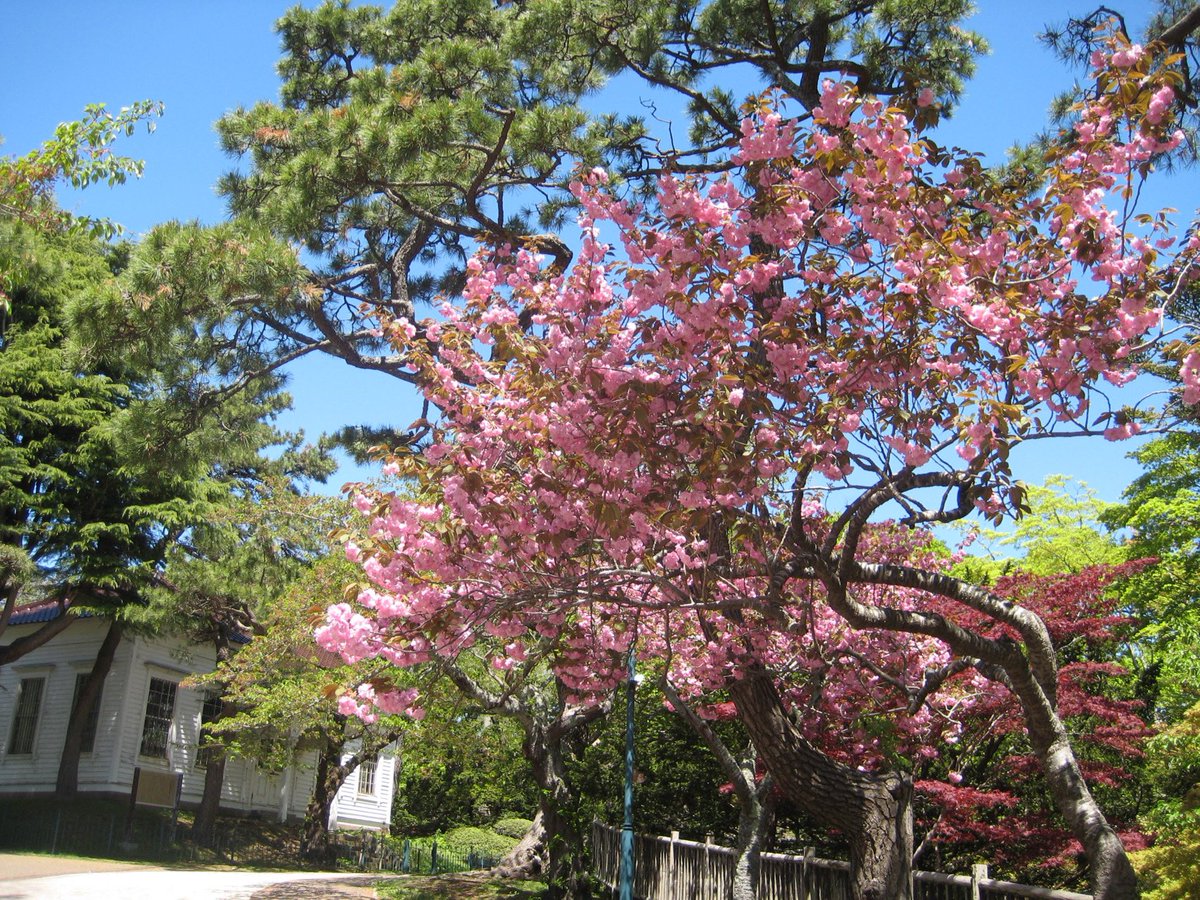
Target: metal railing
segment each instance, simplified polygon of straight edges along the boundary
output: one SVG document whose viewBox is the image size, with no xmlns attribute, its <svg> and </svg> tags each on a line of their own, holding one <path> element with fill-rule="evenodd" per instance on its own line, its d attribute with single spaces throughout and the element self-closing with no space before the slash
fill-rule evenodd
<svg viewBox="0 0 1200 900">
<path fill-rule="evenodd" d="M 430 842 L 390 838 L 374 832 L 339 833 L 335 847 L 340 868 L 351 868 L 362 871 L 398 872 L 408 874 L 444 874 L 492 868 L 500 861 L 498 856 L 471 848 L 463 851 L 434 840 Z"/>
<path fill-rule="evenodd" d="M 676 831 L 670 837 L 635 835 L 635 860 L 634 895 L 645 900 L 694 900 L 728 896 L 738 855 L 735 850 L 711 843 L 681 840 Z M 809 850 L 802 856 L 773 853 L 762 853 L 758 900 L 845 900 L 849 895 L 849 864 L 843 861 L 821 859 Z M 914 900 L 1092 900 L 1091 895 L 1021 884 L 989 878 L 987 866 L 980 863 L 969 876 L 914 871 Z M 595 876 L 609 888 L 617 888 L 620 830 L 596 821 L 592 830 L 592 856 Z"/>
<path fill-rule="evenodd" d="M 51 806 L 32 814 L 26 809 L 21 816 L 0 815 L 0 849 L 97 856 L 129 857 L 170 860 L 178 856 L 176 825 L 167 816 L 141 813 L 131 818 L 122 811 L 82 811 Z"/>
<path fill-rule="evenodd" d="M 221 819 L 203 849 L 193 841 L 190 829 L 186 824 L 176 824 L 169 811 L 137 808 L 131 816 L 124 804 L 58 804 L 51 801 L 40 803 L 22 800 L 10 805 L 0 798 L 0 849 L 160 862 L 194 861 L 211 854 L 228 863 L 267 865 L 294 865 L 299 863 L 296 841 L 281 842 L 276 835 L 266 840 L 261 834 L 261 823 Z"/>
</svg>

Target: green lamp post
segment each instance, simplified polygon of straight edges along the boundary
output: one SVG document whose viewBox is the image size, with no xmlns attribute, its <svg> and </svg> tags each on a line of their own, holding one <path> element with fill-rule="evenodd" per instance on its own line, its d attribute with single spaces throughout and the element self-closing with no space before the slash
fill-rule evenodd
<svg viewBox="0 0 1200 900">
<path fill-rule="evenodd" d="M 635 667 L 635 651 L 631 645 L 628 659 L 626 746 L 624 798 L 624 818 L 622 826 L 620 845 L 619 900 L 633 900 L 634 862 L 633 792 L 634 778 L 634 733 L 635 693 L 638 678 Z"/>
</svg>

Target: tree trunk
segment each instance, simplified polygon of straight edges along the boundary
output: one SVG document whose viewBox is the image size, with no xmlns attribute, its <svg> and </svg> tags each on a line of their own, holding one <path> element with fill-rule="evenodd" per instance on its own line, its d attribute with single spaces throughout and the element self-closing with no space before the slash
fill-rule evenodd
<svg viewBox="0 0 1200 900">
<path fill-rule="evenodd" d="M 75 798 L 78 788 L 78 772 L 84 731 L 94 706 L 99 700 L 104 682 L 110 670 L 123 633 L 123 625 L 114 619 L 111 623 L 99 650 L 92 669 L 83 685 L 70 716 L 60 759 L 56 785 L 57 796 L 63 800 Z"/>
<path fill-rule="evenodd" d="M 773 796 L 774 780 L 769 773 L 760 781 L 756 780 L 758 758 L 752 742 L 739 758 L 735 757 L 716 731 L 681 698 L 667 676 L 659 683 L 672 708 L 707 745 L 731 784 L 738 805 L 739 817 L 736 846 L 737 856 L 729 895 L 732 900 L 755 900 L 758 894 L 761 854 L 766 841 L 774 810 Z"/>
<path fill-rule="evenodd" d="M 850 572 L 859 582 L 914 588 L 967 605 L 1018 631 L 1024 643 L 986 638 L 979 633 L 931 617 L 916 621 L 906 611 L 867 607 L 851 599 L 843 583 L 823 578 L 830 604 L 851 626 L 931 635 L 943 641 L 963 659 L 974 659 L 973 665 L 989 679 L 1005 685 L 1017 698 L 1023 710 L 1026 728 L 1056 805 L 1086 853 L 1095 900 L 1135 900 L 1139 895 L 1136 877 L 1120 839 L 1103 814 L 1087 787 L 1056 705 L 1058 669 L 1054 644 L 1044 621 L 1034 613 L 978 587 L 941 574 L 896 566 L 854 563 Z"/>
<path fill-rule="evenodd" d="M 192 832 L 194 840 L 203 846 L 211 846 L 216 832 L 216 824 L 219 813 L 227 759 L 224 746 L 217 744 L 212 747 L 205 770 L 205 777 L 202 797 L 194 819 Z M 224 701 L 218 720 L 234 714 L 235 709 L 232 703 Z"/>
<path fill-rule="evenodd" d="M 218 748 L 211 754 L 206 767 L 202 797 L 193 822 L 192 835 L 194 841 L 203 846 L 212 846 L 220 803 L 226 765 L 226 758 L 223 748 Z"/>
<path fill-rule="evenodd" d="M 202 797 L 193 824 L 193 839 L 204 846 L 211 846 L 219 813 L 226 763 L 226 753 L 223 745 L 215 744 L 212 748 L 207 763 Z M 231 655 L 229 640 L 219 628 L 215 637 L 217 668 L 227 662 Z M 233 714 L 237 711 L 229 700 L 223 700 L 220 712 L 214 722 Z M 206 736 L 201 734 L 197 751 L 205 744 Z M 226 684 L 219 682 L 219 688 L 224 694 Z"/>
<path fill-rule="evenodd" d="M 1140 896 L 1136 876 L 1119 836 L 1106 819 L 1090 791 L 1078 764 L 1066 729 L 1054 708 L 1031 676 L 1015 677 L 1022 673 L 1010 673 L 1013 689 L 1022 703 L 1031 744 L 1039 760 L 1056 806 L 1083 847 L 1089 864 L 1089 879 L 1095 900 L 1137 900 Z"/>
<path fill-rule="evenodd" d="M 826 756 L 804 739 L 791 721 L 768 673 L 756 669 L 731 685 L 731 692 L 742 721 L 767 767 L 785 796 L 824 826 L 838 829 L 850 840 L 850 900 L 912 900 L 912 837 L 911 782 L 895 773 L 865 774 Z"/>
<path fill-rule="evenodd" d="M 321 865 L 329 865 L 332 848 L 328 823 L 333 800 L 349 773 L 349 768 L 340 764 L 344 741 L 328 740 L 319 755 L 313 795 L 307 806 L 300 842 L 301 856 L 307 861 Z"/>
<path fill-rule="evenodd" d="M 912 781 L 892 771 L 871 780 L 861 794 L 863 820 L 860 832 L 850 838 L 851 896 L 871 900 L 887 900 L 891 898 L 912 898 L 913 886 L 911 861 L 914 848 L 911 799 Z"/>
<path fill-rule="evenodd" d="M 731 900 L 757 900 L 760 876 L 761 853 L 767 841 L 767 836 L 773 815 L 773 805 L 769 789 L 764 791 L 753 791 L 749 802 L 742 801 L 739 805 L 739 818 L 736 849 L 737 855 L 730 895 Z"/>
<path fill-rule="evenodd" d="M 8 576 L 7 571 L 0 583 L 0 594 L 3 598 L 3 604 L 0 608 L 0 636 L 3 635 L 16 608 L 16 603 L 19 596 L 21 585 L 13 579 Z M 5 569 L 4 563 L 5 559 L 4 553 L 7 548 L 0 544 L 0 570 Z"/>
<path fill-rule="evenodd" d="M 497 876 L 503 878 L 533 878 L 539 876 L 546 866 L 544 854 L 547 843 L 542 811 L 539 807 L 529 830 L 518 843 L 499 863 L 492 872 Z"/>
<path fill-rule="evenodd" d="M 462 692 L 488 710 L 515 718 L 524 732 L 523 753 L 530 764 L 539 790 L 539 807 L 534 826 L 523 840 L 526 864 L 531 866 L 540 861 L 548 883 L 546 897 L 552 900 L 585 900 L 590 894 L 583 838 L 569 816 L 577 807 L 577 800 L 567 779 L 564 761 L 567 741 L 579 733 L 583 727 L 606 713 L 609 707 L 608 703 L 586 707 L 573 707 L 567 704 L 565 685 L 556 679 L 554 685 L 557 698 L 553 720 L 545 715 L 542 700 L 528 692 L 499 695 L 488 691 L 456 665 L 446 664 L 445 673 Z"/>
<path fill-rule="evenodd" d="M 540 789 L 539 812 L 543 833 L 543 852 L 548 900 L 583 900 L 590 895 L 582 837 L 570 818 L 569 812 L 575 808 L 576 800 L 566 777 L 563 752 L 564 731 L 555 726 L 544 730 L 535 723 L 527 725 L 524 752 L 533 769 L 535 780 Z"/>
</svg>

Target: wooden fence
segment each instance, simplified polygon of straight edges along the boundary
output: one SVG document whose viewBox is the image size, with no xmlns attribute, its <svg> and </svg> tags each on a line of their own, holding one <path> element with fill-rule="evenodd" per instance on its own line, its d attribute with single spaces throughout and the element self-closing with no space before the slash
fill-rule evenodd
<svg viewBox="0 0 1200 900">
<path fill-rule="evenodd" d="M 714 844 L 680 840 L 677 831 L 669 837 L 635 835 L 634 853 L 635 859 L 634 896 L 643 900 L 706 900 L 727 897 L 736 863 L 736 851 Z M 844 900 L 848 895 L 848 863 L 817 858 L 810 849 L 802 856 L 762 853 L 758 900 Z M 986 865 L 976 865 L 971 876 L 914 871 L 914 900 L 1092 900 L 1091 895 L 1019 884 L 989 878 Z M 620 830 L 597 822 L 592 828 L 592 858 L 596 877 L 615 892 L 619 878 Z"/>
</svg>

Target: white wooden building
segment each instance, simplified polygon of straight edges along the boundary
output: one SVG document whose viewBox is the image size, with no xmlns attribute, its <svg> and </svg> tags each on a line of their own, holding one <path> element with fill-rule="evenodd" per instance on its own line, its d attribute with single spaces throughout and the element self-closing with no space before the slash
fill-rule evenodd
<svg viewBox="0 0 1200 900">
<path fill-rule="evenodd" d="M 129 797 L 136 767 L 148 773 L 181 773 L 181 804 L 195 807 L 202 796 L 206 762 L 199 746 L 201 724 L 215 714 L 220 705 L 199 691 L 180 685 L 187 676 L 211 672 L 215 666 L 215 648 L 170 637 L 127 636 L 121 641 L 85 735 L 79 767 L 79 792 Z M 83 681 L 91 670 L 109 623 L 99 617 L 81 617 L 43 646 L 0 669 L 0 794 L 53 794 L 70 711 Z M 227 761 L 222 796 L 222 810 L 271 816 L 281 821 L 302 817 L 314 787 L 315 754 L 310 753 L 297 764 L 279 773 L 266 772 L 249 760 L 234 757 Z M 330 827 L 385 829 L 390 823 L 397 759 L 389 750 L 353 771 L 335 798 Z M 6 641 L 22 637 L 61 612 L 55 603 L 19 609 L 5 632 Z"/>
</svg>

